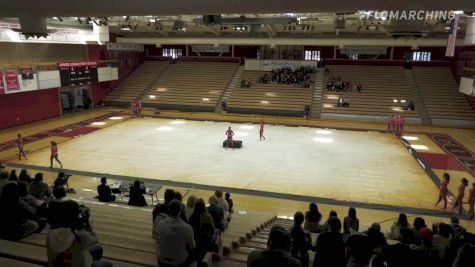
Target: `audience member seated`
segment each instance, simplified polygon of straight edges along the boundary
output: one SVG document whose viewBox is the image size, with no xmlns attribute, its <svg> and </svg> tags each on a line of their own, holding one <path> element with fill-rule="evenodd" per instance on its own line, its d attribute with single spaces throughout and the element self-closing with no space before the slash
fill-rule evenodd
<svg viewBox="0 0 475 267">
<path fill-rule="evenodd" d="M 145 189 L 142 183 L 138 180 L 136 180 L 130 189 L 129 194 L 129 198 L 128 205 L 142 207 L 147 206 L 147 203 L 143 194 L 145 194 Z"/>
<path fill-rule="evenodd" d="M 234 211 L 233 207 L 234 207 L 233 199 L 231 197 L 229 192 L 228 191 L 225 195 L 225 200 L 227 201 L 229 208 L 229 212 L 231 215 Z"/>
<path fill-rule="evenodd" d="M 160 267 L 179 266 L 188 267 L 193 261 L 191 251 L 194 250 L 196 245 L 192 227 L 182 220 L 180 219 L 181 203 L 177 200 L 172 200 L 169 204 L 169 217 L 160 222 L 157 231 L 157 253 L 158 263 Z"/>
<path fill-rule="evenodd" d="M 43 173 L 36 173 L 35 178 L 35 179 L 30 185 L 30 193 L 38 200 L 47 201 L 51 200 L 52 196 L 52 190 L 50 186 L 43 181 Z"/>
<path fill-rule="evenodd" d="M 349 99 L 346 97 L 340 97 L 337 104 L 338 107 L 349 107 L 350 105 Z"/>
<path fill-rule="evenodd" d="M 103 255 L 103 248 L 99 245 L 93 245 L 89 250 L 90 253 L 92 257 L 93 263 L 92 261 L 91 267 L 113 267 L 112 263 L 108 261 L 102 259 Z"/>
<path fill-rule="evenodd" d="M 418 267 L 413 260 L 414 252 L 410 246 L 416 243 L 414 232 L 413 230 L 407 227 L 401 227 L 398 234 L 399 238 L 399 242 L 395 244 L 389 245 L 383 250 L 384 259 L 387 264 L 387 267 L 399 267 L 403 266 L 412 267 Z"/>
<path fill-rule="evenodd" d="M 302 225 L 304 221 L 304 216 L 302 212 L 297 212 L 294 216 L 294 225 L 291 230 L 290 235 L 290 251 L 292 256 L 300 261 L 302 267 L 308 266 L 309 262 L 309 257 L 308 250 L 310 250 L 312 246 L 311 236 L 307 231 L 302 228 Z"/>
<path fill-rule="evenodd" d="M 453 267 L 471 267 L 475 261 L 475 245 L 466 243 L 468 244 L 461 246 L 457 253 L 457 256 L 452 266 Z"/>
<path fill-rule="evenodd" d="M 245 79 L 241 80 L 241 88 L 248 88 L 252 85 L 251 84 L 249 80 L 243 80 Z"/>
<path fill-rule="evenodd" d="M 218 199 L 214 195 L 209 198 L 209 206 L 207 209 L 208 213 L 212 216 L 214 225 L 216 229 L 220 230 L 223 233 L 226 228 L 226 222 L 224 219 L 224 213 L 223 209 L 219 206 L 217 206 Z"/>
<path fill-rule="evenodd" d="M 205 203 L 203 199 L 198 199 L 195 204 L 194 210 L 193 214 L 189 217 L 189 223 L 193 230 L 196 247 L 194 254 L 197 262 L 201 262 L 204 257 L 206 252 L 214 250 L 215 231 L 214 226 L 213 219 L 210 214 L 207 213 Z"/>
<path fill-rule="evenodd" d="M 50 228 L 55 229 L 60 227 L 61 225 L 62 217 L 64 212 L 65 206 L 64 204 L 67 193 L 65 187 L 63 186 L 58 186 L 54 188 L 53 193 L 54 199 L 48 203 L 47 215 L 48 223 L 50 226 Z"/>
<path fill-rule="evenodd" d="M 221 207 L 224 213 L 224 220 L 229 221 L 230 221 L 231 218 L 230 215 L 228 202 L 224 199 L 223 194 L 224 193 L 220 190 L 216 190 L 215 193 L 215 195 L 218 201 L 217 204 L 217 206 Z"/>
<path fill-rule="evenodd" d="M 324 224 L 322 230 L 322 232 L 326 232 L 330 231 L 330 227 L 328 223 L 328 220 L 333 217 L 338 218 L 336 211 L 332 210 L 331 210 L 329 214 L 329 218 L 327 220 Z M 340 222 L 341 224 L 341 221 Z"/>
<path fill-rule="evenodd" d="M 102 177 L 101 179 L 101 183 L 97 188 L 98 197 L 99 201 L 104 202 L 113 202 L 116 200 L 116 196 L 112 194 L 111 188 L 107 185 L 107 179 L 106 177 Z"/>
<path fill-rule="evenodd" d="M 31 206 L 25 203 L 20 201 L 20 192 L 17 184 L 13 183 L 8 183 L 3 187 L 3 191 L 0 200 L 0 210 L 3 214 L 0 223 L 0 238 L 10 240 L 19 240 L 31 234 L 36 231 L 41 231 L 42 229 L 38 223 L 33 220 L 35 213 Z"/>
<path fill-rule="evenodd" d="M 343 231 L 344 234 L 352 234 L 359 231 L 359 220 L 356 216 L 356 209 L 352 207 L 350 207 L 348 212 L 348 216 L 344 218 Z"/>
<path fill-rule="evenodd" d="M 354 83 L 353 83 L 349 81 L 343 81 L 340 76 L 336 77 L 336 79 L 333 75 L 332 77 L 328 77 L 326 81 L 326 87 L 328 91 L 334 91 L 341 92 L 339 91 L 350 92 L 356 92 L 361 93 L 362 86 L 360 82 Z"/>
<path fill-rule="evenodd" d="M 294 71 L 289 68 L 284 68 L 276 69 L 272 70 L 272 74 L 271 80 L 274 82 L 288 84 L 297 84 L 305 88 L 309 88 L 311 82 L 309 74 L 315 72 L 315 69 L 311 67 L 306 67 L 302 66 Z M 260 82 L 264 83 L 268 83 L 269 79 L 268 74 L 263 74 L 265 75 L 260 78 Z"/>
<path fill-rule="evenodd" d="M 421 217 L 415 217 L 413 223 L 413 229 L 415 233 L 416 238 L 420 237 L 419 236 L 419 230 L 423 228 L 427 227 L 427 226 L 424 219 Z M 419 242 L 418 244 L 420 244 Z"/>
<path fill-rule="evenodd" d="M 19 181 L 23 181 L 29 183 L 33 182 L 31 177 L 26 169 L 22 169 L 20 172 L 19 177 Z"/>
<path fill-rule="evenodd" d="M 321 232 L 316 241 L 315 250 L 315 256 L 313 264 L 314 267 L 342 267 L 346 266 L 345 249 L 345 245 L 343 241 L 343 236 L 340 232 L 342 227 L 341 221 L 335 216 L 330 216 L 327 222 L 328 227 L 327 231 Z"/>
<path fill-rule="evenodd" d="M 312 202 L 309 206 L 309 211 L 306 212 L 305 217 L 304 229 L 312 233 L 319 233 L 321 229 L 320 223 L 322 215 L 321 214 L 318 209 L 318 208 L 317 204 L 313 203 Z"/>
<path fill-rule="evenodd" d="M 4 170 L 0 172 L 0 198 L 2 194 L 2 190 L 5 185 L 12 182 L 8 181 L 9 175 L 7 171 Z"/>
<path fill-rule="evenodd" d="M 267 245 L 267 250 L 261 251 L 253 250 L 249 255 L 247 259 L 247 267 L 273 267 L 277 266 L 294 267 L 299 267 L 301 266 L 300 262 L 296 259 L 292 257 L 288 250 L 289 246 L 290 238 L 289 232 L 284 228 L 280 226 L 273 226 L 270 231 L 268 240 Z"/>
<path fill-rule="evenodd" d="M 444 223 L 434 224 L 434 228 L 436 228 L 435 234 L 433 238 L 433 243 L 439 245 L 444 253 L 449 247 L 451 242 L 451 238 L 453 234 L 453 230 L 451 226 L 447 224 Z"/>
<path fill-rule="evenodd" d="M 438 245 L 433 243 L 433 232 L 428 228 L 424 227 L 419 230 L 419 234 L 421 245 L 412 245 L 411 247 L 414 252 L 414 261 L 417 266 L 435 266 L 433 267 L 441 266 L 442 260 L 442 253 L 443 255 L 442 248 Z"/>
<path fill-rule="evenodd" d="M 196 201 L 198 200 L 196 196 L 194 195 L 190 195 L 187 200 L 187 202 L 185 206 L 185 213 L 187 220 L 188 222 L 190 217 L 193 213 L 195 208 Z"/>
<path fill-rule="evenodd" d="M 90 248 L 97 244 L 97 239 L 91 229 L 88 222 L 86 222 L 89 218 L 81 209 L 79 204 L 71 200 L 62 203 L 63 207 L 61 216 L 58 216 L 58 219 L 56 227 L 49 230 L 47 235 L 46 242 L 48 261 L 50 267 L 62 266 L 87 267 L 86 260 L 86 253 L 89 252 Z"/>
<path fill-rule="evenodd" d="M 181 204 L 181 208 L 182 208 L 180 212 L 180 217 L 183 221 L 187 222 L 187 220 L 185 212 L 186 208 L 184 203 L 183 202 L 183 198 L 180 192 L 179 191 L 175 191 L 174 194 L 174 199 L 178 200 Z"/>
<path fill-rule="evenodd" d="M 10 171 L 9 180 L 9 181 L 14 182 L 18 182 L 18 180 L 19 180 L 15 169 L 13 169 Z"/>
<path fill-rule="evenodd" d="M 53 184 L 53 187 L 60 186 L 65 186 L 66 188 L 70 187 L 68 185 L 68 180 L 71 175 L 68 175 L 64 172 L 59 172 L 58 175 Z"/>
<path fill-rule="evenodd" d="M 372 249 L 370 240 L 368 236 L 364 234 L 360 233 L 356 233 L 349 236 L 346 242 L 347 254 L 347 267 L 369 267 L 370 261 L 372 257 Z"/>
<path fill-rule="evenodd" d="M 406 214 L 402 213 L 398 215 L 400 216 L 399 217 L 398 219 L 391 227 L 391 228 L 390 232 L 388 236 L 389 239 L 397 240 L 401 240 L 401 238 L 400 229 L 404 228 L 407 229 L 411 229 L 411 227 L 409 223 L 408 222 Z"/>
<path fill-rule="evenodd" d="M 408 100 L 410 101 L 404 103 L 402 106 L 403 110 L 415 110 L 415 106 L 413 101 L 412 100 Z"/>
<path fill-rule="evenodd" d="M 155 218 L 160 214 L 166 214 L 168 217 L 168 205 L 175 197 L 175 191 L 171 189 L 166 189 L 166 191 L 164 193 L 164 203 L 160 204 L 158 204 L 154 207 L 152 215 L 153 215 L 153 221 L 155 221 Z"/>
<path fill-rule="evenodd" d="M 368 230 L 364 232 L 369 238 L 373 251 L 377 251 L 380 253 L 384 247 L 388 245 L 386 238 L 382 232 L 381 231 L 381 227 L 379 223 L 373 223 L 368 229 Z"/>
<path fill-rule="evenodd" d="M 29 185 L 27 182 L 23 181 L 19 182 L 18 183 L 18 187 L 20 195 L 20 200 L 25 202 L 27 204 L 33 209 L 35 214 L 36 214 L 37 206 L 37 201 L 35 197 L 30 194 L 29 189 Z"/>
</svg>

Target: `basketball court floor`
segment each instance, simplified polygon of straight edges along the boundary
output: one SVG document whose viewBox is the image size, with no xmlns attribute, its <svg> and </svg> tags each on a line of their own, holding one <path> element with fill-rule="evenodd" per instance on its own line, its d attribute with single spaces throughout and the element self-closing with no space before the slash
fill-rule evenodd
<svg viewBox="0 0 475 267">
<path fill-rule="evenodd" d="M 355 131 L 276 125 L 266 125 L 265 131 L 266 141 L 259 141 L 259 124 L 145 118 L 115 121 L 109 119 L 93 122 L 91 126 L 101 128 L 76 138 L 66 139 L 58 138 L 60 159 L 66 169 L 201 184 L 317 197 L 374 204 L 379 204 L 432 209 L 438 190 L 434 183 L 400 141 L 395 136 L 373 131 Z M 49 166 L 49 148 L 45 147 L 29 154 L 29 160 L 20 163 L 38 166 Z M 222 144 L 228 125 L 235 131 L 235 139 L 243 141 L 243 149 L 223 149 Z"/>
</svg>

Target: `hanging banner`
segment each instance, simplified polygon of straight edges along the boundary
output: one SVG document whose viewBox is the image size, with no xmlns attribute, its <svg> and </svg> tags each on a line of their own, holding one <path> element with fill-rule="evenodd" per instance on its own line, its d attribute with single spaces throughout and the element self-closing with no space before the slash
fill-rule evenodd
<svg viewBox="0 0 475 267">
<path fill-rule="evenodd" d="M 217 45 L 219 46 L 211 45 L 191 45 L 192 49 L 193 52 L 204 53 L 208 52 L 219 53 L 228 53 L 229 51 L 229 46 L 223 45 Z"/>
<path fill-rule="evenodd" d="M 349 55 L 350 54 L 355 54 L 376 55 L 386 55 L 387 53 L 387 47 L 371 46 L 344 46 L 344 47 L 340 49 L 340 53 L 343 54 Z"/>
<path fill-rule="evenodd" d="M 3 78 L 3 73 L 4 72 L 0 71 L 0 94 L 5 94 L 5 90 Z"/>
<path fill-rule="evenodd" d="M 20 90 L 20 86 L 18 76 L 18 71 L 16 70 L 5 70 L 6 89 L 6 92 L 11 92 L 18 91 Z"/>
</svg>

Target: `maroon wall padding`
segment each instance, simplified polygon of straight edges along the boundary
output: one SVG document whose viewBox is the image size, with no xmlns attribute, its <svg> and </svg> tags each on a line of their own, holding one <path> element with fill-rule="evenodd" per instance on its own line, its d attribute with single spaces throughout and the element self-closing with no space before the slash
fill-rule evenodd
<svg viewBox="0 0 475 267">
<path fill-rule="evenodd" d="M 56 117 L 60 115 L 60 105 L 58 88 L 51 89 L 37 90 L 28 92 L 0 95 L 0 106 L 1 110 L 0 115 L 0 129 L 29 123 L 50 118 Z"/>
</svg>

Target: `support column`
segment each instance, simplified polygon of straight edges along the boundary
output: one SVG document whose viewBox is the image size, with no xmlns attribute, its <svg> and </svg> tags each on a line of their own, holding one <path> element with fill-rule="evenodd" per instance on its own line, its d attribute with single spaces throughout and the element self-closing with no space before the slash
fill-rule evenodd
<svg viewBox="0 0 475 267">
<path fill-rule="evenodd" d="M 336 59 L 337 50 L 337 46 L 334 46 L 333 60 L 334 59 Z"/>
<path fill-rule="evenodd" d="M 186 45 L 185 54 L 188 58 L 189 55 L 189 45 Z"/>
<path fill-rule="evenodd" d="M 394 52 L 394 46 L 391 46 L 390 49 L 390 60 L 394 60 L 394 56 L 393 58 Z"/>
<path fill-rule="evenodd" d="M 235 55 L 234 45 L 231 45 L 231 56 L 234 57 Z"/>
<path fill-rule="evenodd" d="M 475 17 L 468 17 L 467 19 L 466 32 L 464 45 L 468 46 L 469 45 L 475 45 Z"/>
</svg>

